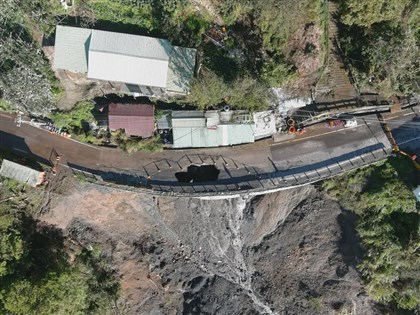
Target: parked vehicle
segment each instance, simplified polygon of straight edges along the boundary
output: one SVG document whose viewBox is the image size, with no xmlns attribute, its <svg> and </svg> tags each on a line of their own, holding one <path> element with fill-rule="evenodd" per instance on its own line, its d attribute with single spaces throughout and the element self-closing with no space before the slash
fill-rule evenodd
<svg viewBox="0 0 420 315">
<path fill-rule="evenodd" d="M 332 129 L 342 127 L 345 125 L 344 121 L 339 119 L 336 119 L 332 120 L 327 120 L 326 124 L 324 125 L 328 128 Z"/>
</svg>

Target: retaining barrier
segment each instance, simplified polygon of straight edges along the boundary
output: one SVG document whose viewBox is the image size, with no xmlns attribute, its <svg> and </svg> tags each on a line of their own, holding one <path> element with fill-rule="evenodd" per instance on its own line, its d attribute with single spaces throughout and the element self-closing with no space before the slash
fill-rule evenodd
<svg viewBox="0 0 420 315">
<path fill-rule="evenodd" d="M 227 182 L 221 185 L 222 179 L 211 183 L 206 182 L 202 183 L 186 184 L 171 182 L 163 182 L 155 183 L 144 178 L 144 176 L 125 173 L 113 173 L 118 176 L 123 180 L 127 175 L 132 185 L 121 184 L 107 180 L 103 180 L 107 173 L 112 173 L 111 171 L 106 172 L 102 171 L 96 172 L 92 172 L 76 165 L 68 166 L 76 174 L 81 175 L 86 181 L 115 189 L 133 192 L 141 192 L 154 195 L 164 196 L 202 198 L 209 199 L 232 198 L 240 196 L 255 196 L 268 193 L 299 187 L 337 176 L 348 171 L 375 163 L 387 158 L 391 153 L 391 149 L 382 148 L 373 151 L 367 152 L 343 161 L 336 161 L 322 167 L 306 171 L 294 173 L 279 171 L 261 174 L 247 178 L 240 182 L 235 182 L 235 178 L 223 181 Z"/>
</svg>

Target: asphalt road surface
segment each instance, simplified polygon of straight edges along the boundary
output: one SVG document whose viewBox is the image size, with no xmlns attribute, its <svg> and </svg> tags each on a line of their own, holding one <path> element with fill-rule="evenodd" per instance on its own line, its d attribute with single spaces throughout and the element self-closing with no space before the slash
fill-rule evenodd
<svg viewBox="0 0 420 315">
<path fill-rule="evenodd" d="M 99 174 L 104 179 L 123 184 L 151 186 L 156 190 L 188 192 L 201 191 L 221 191 L 254 188 L 267 189 L 275 187 L 311 181 L 383 158 L 389 153 L 390 145 L 375 114 L 358 118 L 359 125 L 354 128 L 334 130 L 327 129 L 323 124 L 310 127 L 304 135 L 294 137 L 275 143 L 270 139 L 240 146 L 206 149 L 174 150 L 166 150 L 160 153 L 151 154 L 143 152 L 128 155 L 117 149 L 91 146 L 74 141 L 24 123 L 18 128 L 12 115 L 0 114 L 0 147 L 47 163 L 55 150 L 61 157 L 60 164 Z M 197 183 L 179 184 L 174 174 L 185 171 L 190 164 L 201 165 L 214 164 L 220 171 L 219 179 L 211 183 Z M 419 137 L 419 133 L 412 123 L 418 116 L 418 107 L 413 111 L 405 111 L 388 119 L 393 122 L 390 126 L 397 135 L 397 142 L 414 143 L 413 138 Z"/>
<path fill-rule="evenodd" d="M 288 170 L 296 168 L 305 168 L 309 169 L 318 164 L 324 164 L 334 160 L 343 161 L 364 153 L 380 149 L 389 147 L 389 143 L 376 116 L 369 116 L 369 122 L 364 123 L 363 118 L 358 119 L 359 125 L 353 128 L 343 128 L 336 130 L 327 129 L 323 124 L 313 127 L 326 133 L 314 136 L 309 135 L 301 139 L 297 139 L 283 143 L 271 145 L 271 148 L 273 160 L 279 170 Z"/>
</svg>

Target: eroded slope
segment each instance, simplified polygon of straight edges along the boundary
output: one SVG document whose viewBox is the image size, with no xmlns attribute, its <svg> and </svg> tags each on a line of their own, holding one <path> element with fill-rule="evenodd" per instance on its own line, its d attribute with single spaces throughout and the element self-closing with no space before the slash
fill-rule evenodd
<svg viewBox="0 0 420 315">
<path fill-rule="evenodd" d="M 357 274 L 352 266 L 357 258 L 358 250 L 352 226 L 353 219 L 341 211 L 338 205 L 311 186 L 264 196 L 251 201 L 242 199 L 208 200 L 180 198 L 157 198 L 147 195 L 113 190 L 86 184 L 69 195 L 52 201 L 50 212 L 43 215 L 43 219 L 64 229 L 73 239 L 94 250 L 100 250 L 104 259 L 112 261 L 121 279 L 122 302 L 131 314 L 334 314 L 345 309 L 359 314 L 375 314 L 373 306 L 364 294 Z"/>
</svg>

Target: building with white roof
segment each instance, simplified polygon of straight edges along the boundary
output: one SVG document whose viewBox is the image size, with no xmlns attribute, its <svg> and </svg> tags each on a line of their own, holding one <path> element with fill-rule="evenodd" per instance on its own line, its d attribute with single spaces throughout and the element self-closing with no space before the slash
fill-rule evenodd
<svg viewBox="0 0 420 315">
<path fill-rule="evenodd" d="M 196 49 L 172 46 L 168 40 L 143 36 L 57 25 L 54 59 L 54 68 L 88 74 L 86 78 L 110 82 L 123 83 L 127 86 L 120 89 L 126 91 L 154 94 L 158 91 L 185 94 L 189 92 L 190 82 L 194 74 Z"/>
</svg>

